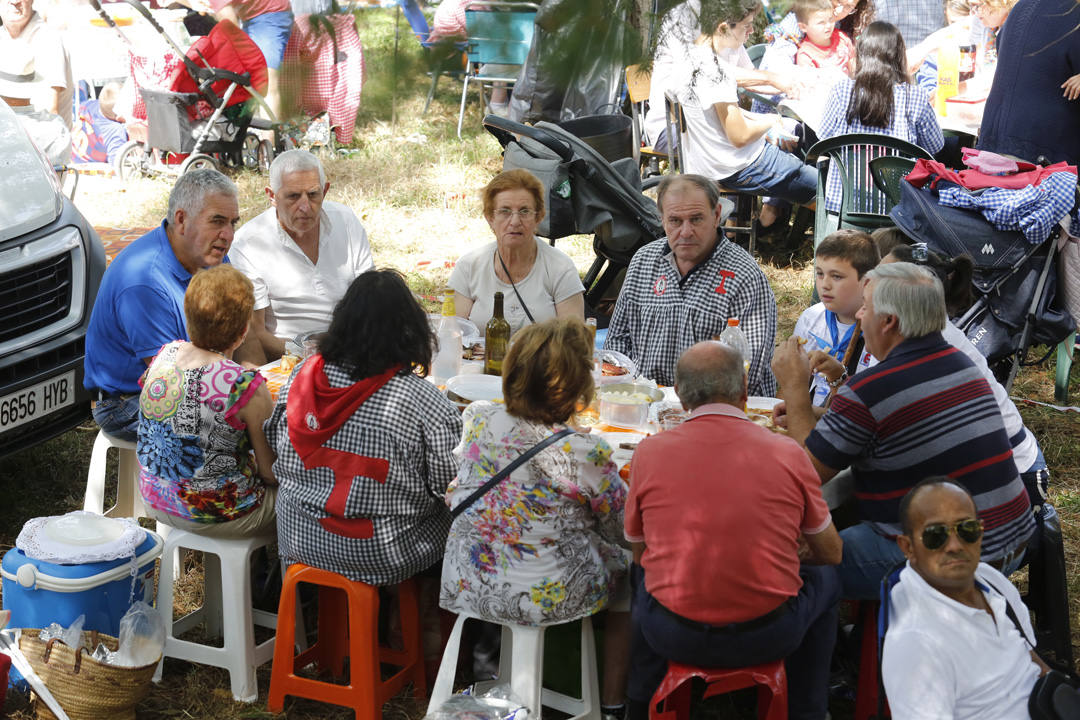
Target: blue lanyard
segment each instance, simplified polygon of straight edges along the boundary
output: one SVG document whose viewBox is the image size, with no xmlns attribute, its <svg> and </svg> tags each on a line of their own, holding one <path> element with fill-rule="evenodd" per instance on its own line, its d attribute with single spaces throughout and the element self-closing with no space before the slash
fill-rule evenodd
<svg viewBox="0 0 1080 720">
<path fill-rule="evenodd" d="M 833 356 L 841 360 L 853 335 L 855 325 L 853 324 L 848 328 L 842 340 L 839 339 L 839 333 L 836 315 L 833 311 L 825 310 L 825 316 L 826 324 L 830 334 L 833 352 Z"/>
</svg>

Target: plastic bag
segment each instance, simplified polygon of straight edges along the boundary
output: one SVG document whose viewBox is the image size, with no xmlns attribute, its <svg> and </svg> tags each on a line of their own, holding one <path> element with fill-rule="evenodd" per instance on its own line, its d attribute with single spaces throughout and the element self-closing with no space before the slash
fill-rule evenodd
<svg viewBox="0 0 1080 720">
<path fill-rule="evenodd" d="M 67 646 L 77 650 L 82 646 L 82 631 L 85 621 L 85 615 L 81 614 L 68 628 L 64 628 L 56 622 L 51 623 L 49 626 L 41 630 L 39 634 L 39 639 L 46 642 L 52 639 L 58 639 Z"/>
<path fill-rule="evenodd" d="M 471 686 L 460 694 L 453 695 L 440 706 L 425 716 L 424 720 L 525 720 L 529 714 L 527 709 L 512 694 L 508 684 L 494 686 L 482 695 L 473 695 Z"/>
<path fill-rule="evenodd" d="M 141 667 L 155 663 L 160 659 L 163 651 L 165 638 L 165 627 L 159 613 L 150 605 L 142 601 L 136 601 L 120 621 L 118 650 L 108 662 L 116 666 Z"/>
</svg>

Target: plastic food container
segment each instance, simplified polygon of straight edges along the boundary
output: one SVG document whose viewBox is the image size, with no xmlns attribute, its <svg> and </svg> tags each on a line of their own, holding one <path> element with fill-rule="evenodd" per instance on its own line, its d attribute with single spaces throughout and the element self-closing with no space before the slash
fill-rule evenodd
<svg viewBox="0 0 1080 720">
<path fill-rule="evenodd" d="M 630 383 L 613 383 L 605 386 L 597 390 L 600 422 L 609 425 L 631 429 L 638 429 L 646 425 L 649 419 L 649 408 L 651 403 L 663 399 L 663 392 L 649 385 Z"/>
</svg>

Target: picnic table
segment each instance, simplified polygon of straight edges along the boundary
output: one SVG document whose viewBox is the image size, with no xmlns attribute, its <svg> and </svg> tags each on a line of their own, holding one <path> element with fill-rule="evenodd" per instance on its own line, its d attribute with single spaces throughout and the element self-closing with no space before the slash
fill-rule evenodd
<svg viewBox="0 0 1080 720">
<path fill-rule="evenodd" d="M 938 122 L 943 131 L 974 136 L 978 135 L 986 99 L 985 97 L 957 96 L 946 101 L 947 107 L 946 115 L 938 115 Z M 786 98 L 780 101 L 779 107 L 785 108 L 795 114 L 808 127 L 817 133 L 822 124 L 826 107 L 827 93 L 813 93 L 804 97 L 796 98 Z"/>
</svg>

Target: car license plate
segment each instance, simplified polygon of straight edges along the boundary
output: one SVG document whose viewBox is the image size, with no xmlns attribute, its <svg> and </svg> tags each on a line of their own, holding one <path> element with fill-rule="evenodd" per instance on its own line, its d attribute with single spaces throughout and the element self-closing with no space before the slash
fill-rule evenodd
<svg viewBox="0 0 1080 720">
<path fill-rule="evenodd" d="M 62 374 L 0 398 L 0 433 L 45 416 L 75 403 L 75 370 Z"/>
</svg>

